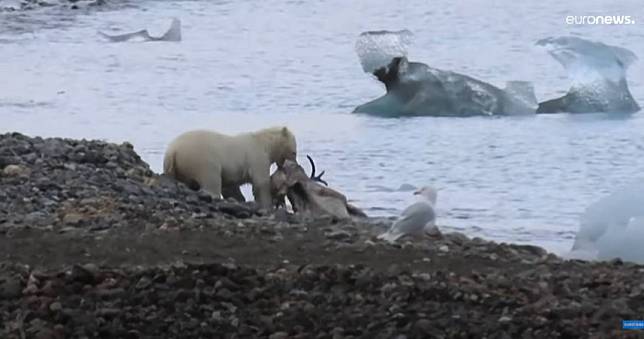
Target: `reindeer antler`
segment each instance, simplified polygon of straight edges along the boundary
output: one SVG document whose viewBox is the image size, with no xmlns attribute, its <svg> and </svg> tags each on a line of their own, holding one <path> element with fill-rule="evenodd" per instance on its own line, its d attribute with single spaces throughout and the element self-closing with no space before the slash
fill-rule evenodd
<svg viewBox="0 0 644 339">
<path fill-rule="evenodd" d="M 319 182 L 327 186 L 328 186 L 328 184 L 325 180 L 321 179 L 325 172 L 324 170 L 317 176 L 315 176 L 316 169 L 315 166 L 313 159 L 308 155 L 306 155 L 306 156 L 309 161 L 311 165 L 312 170 L 311 172 L 310 179 L 313 179 L 311 180 Z"/>
</svg>

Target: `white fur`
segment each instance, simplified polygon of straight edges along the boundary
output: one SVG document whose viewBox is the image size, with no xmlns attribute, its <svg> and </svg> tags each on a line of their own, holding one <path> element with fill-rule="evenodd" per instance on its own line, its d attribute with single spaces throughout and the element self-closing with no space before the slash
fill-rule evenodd
<svg viewBox="0 0 644 339">
<path fill-rule="evenodd" d="M 221 134 L 213 131 L 201 130 L 190 131 L 182 134 L 172 141 L 168 147 L 164 159 L 164 173 L 186 183 L 196 183 L 203 189 L 218 199 L 224 193 L 224 198 L 231 197 L 243 200 L 243 196 L 239 189 L 240 185 L 248 183 L 253 184 L 253 195 L 262 208 L 269 208 L 271 204 L 270 181 L 270 166 L 274 163 L 282 164 L 285 159 L 296 160 L 296 141 L 294 135 L 285 127 L 273 127 L 249 133 L 245 133 L 232 136 Z"/>
</svg>

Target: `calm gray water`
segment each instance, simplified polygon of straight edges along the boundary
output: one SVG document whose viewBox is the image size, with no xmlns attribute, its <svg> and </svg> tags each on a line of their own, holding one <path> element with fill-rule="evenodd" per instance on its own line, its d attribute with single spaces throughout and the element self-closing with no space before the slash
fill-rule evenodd
<svg viewBox="0 0 644 339">
<path fill-rule="evenodd" d="M 448 1 L 404 0 L 399 1 L 204 1 L 140 1 L 112 11 L 69 13 L 51 9 L 21 14 L 0 14 L 0 132 L 17 131 L 31 135 L 105 139 L 113 142 L 131 141 L 145 160 L 159 172 L 165 146 L 175 135 L 192 128 L 208 128 L 232 133 L 287 123 L 297 134 L 301 155 L 312 154 L 329 182 L 373 215 L 395 215 L 411 201 L 410 192 L 397 189 L 403 184 L 439 186 L 439 224 L 495 240 L 537 244 L 559 253 L 569 248 L 578 226 L 578 219 L 584 208 L 616 187 L 640 176 L 644 165 L 644 113 L 625 118 L 562 115 L 515 118 L 432 118 L 382 119 L 349 114 L 355 106 L 381 95 L 385 89 L 375 80 L 363 73 L 352 46 L 362 31 L 410 29 L 416 36 L 409 58 L 474 76 L 502 87 L 506 80 L 532 80 L 540 100 L 564 94 L 569 84 L 561 66 L 533 43 L 544 37 L 571 34 L 629 48 L 642 58 L 644 51 L 644 8 L 640 0 L 612 1 Z M 106 43 L 97 34 L 97 30 L 136 30 L 147 27 L 154 33 L 162 33 L 174 15 L 184 23 L 182 43 Z M 632 15 L 637 24 L 621 26 L 566 26 L 565 15 Z M 644 102 L 644 65 L 639 61 L 628 71 L 631 90 L 641 106 Z"/>
</svg>

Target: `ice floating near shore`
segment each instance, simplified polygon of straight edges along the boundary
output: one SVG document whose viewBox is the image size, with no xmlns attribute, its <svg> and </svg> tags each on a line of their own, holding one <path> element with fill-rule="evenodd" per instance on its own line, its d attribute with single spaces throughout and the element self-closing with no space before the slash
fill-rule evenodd
<svg viewBox="0 0 644 339">
<path fill-rule="evenodd" d="M 386 86 L 387 94 L 357 107 L 354 112 L 390 117 L 411 116 L 461 116 L 484 115 L 511 115 L 543 113 L 632 113 L 641 109 L 629 91 L 626 79 L 626 70 L 637 58 L 635 54 L 627 49 L 573 37 L 546 38 L 538 41 L 537 45 L 544 47 L 565 69 L 572 83 L 566 95 L 537 104 L 532 84 L 524 81 L 511 81 L 502 89 L 480 80 L 458 73 L 434 68 L 422 63 L 408 61 L 408 51 L 414 35 L 408 30 L 396 31 L 373 31 L 361 33 L 354 45 L 364 72 L 372 74 Z"/>
<path fill-rule="evenodd" d="M 626 79 L 626 71 L 631 64 L 637 60 L 636 54 L 627 49 L 591 41 L 576 37 L 558 37 L 539 40 L 536 44 L 545 48 L 565 69 L 572 83 L 568 93 L 562 97 L 546 101 L 539 104 L 538 113 L 556 113 L 560 112 L 581 113 L 592 113 L 607 112 L 630 113 L 638 111 L 640 108 L 633 98 L 629 90 Z"/>
<path fill-rule="evenodd" d="M 608 231 L 606 235 L 600 238 L 597 245 L 597 258 L 603 260 L 609 260 L 615 258 L 620 258 L 623 260 L 641 263 L 644 263 L 644 217 L 636 217 L 631 219 L 626 227 L 622 230 L 618 232 Z"/>
<path fill-rule="evenodd" d="M 182 40 L 181 31 L 181 23 L 179 19 L 173 18 L 170 28 L 163 35 L 159 37 L 154 37 L 150 35 L 147 29 L 142 30 L 135 32 L 116 35 L 112 35 L 104 33 L 99 30 L 99 34 L 108 40 L 112 42 L 121 42 L 128 41 L 136 39 L 143 41 L 159 41 L 178 42 Z"/>
<path fill-rule="evenodd" d="M 607 260 L 615 258 L 637 262 L 644 263 L 644 219 L 644 181 L 642 181 L 621 189 L 591 205 L 582 216 L 580 228 L 571 251 L 568 257 L 590 260 Z"/>
<path fill-rule="evenodd" d="M 391 60 L 397 57 L 407 57 L 409 48 L 413 41 L 413 35 L 409 30 L 391 31 L 370 31 L 361 33 L 358 38 L 355 45 L 355 50 L 358 56 L 364 72 L 371 73 L 380 68 L 387 67 Z"/>
<path fill-rule="evenodd" d="M 531 82 L 510 81 L 503 90 L 483 81 L 461 74 L 434 68 L 422 63 L 408 61 L 407 56 L 413 35 L 407 30 L 393 32 L 387 31 L 375 31 L 360 33 L 355 48 L 364 72 L 372 74 L 386 86 L 387 94 L 357 107 L 354 112 L 390 117 L 413 116 L 454 116 L 535 114 L 537 103 Z"/>
</svg>

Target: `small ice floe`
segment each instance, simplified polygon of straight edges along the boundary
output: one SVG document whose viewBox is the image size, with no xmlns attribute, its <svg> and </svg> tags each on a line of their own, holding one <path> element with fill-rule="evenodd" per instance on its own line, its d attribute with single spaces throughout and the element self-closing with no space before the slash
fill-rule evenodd
<svg viewBox="0 0 644 339">
<path fill-rule="evenodd" d="M 158 41 L 177 42 L 181 41 L 182 37 L 181 32 L 181 23 L 179 19 L 173 18 L 170 28 L 160 37 L 154 37 L 150 35 L 147 29 L 129 33 L 113 35 L 109 34 L 99 31 L 99 34 L 108 40 L 112 42 L 121 42 L 128 41 L 136 39 L 144 41 Z"/>
</svg>

